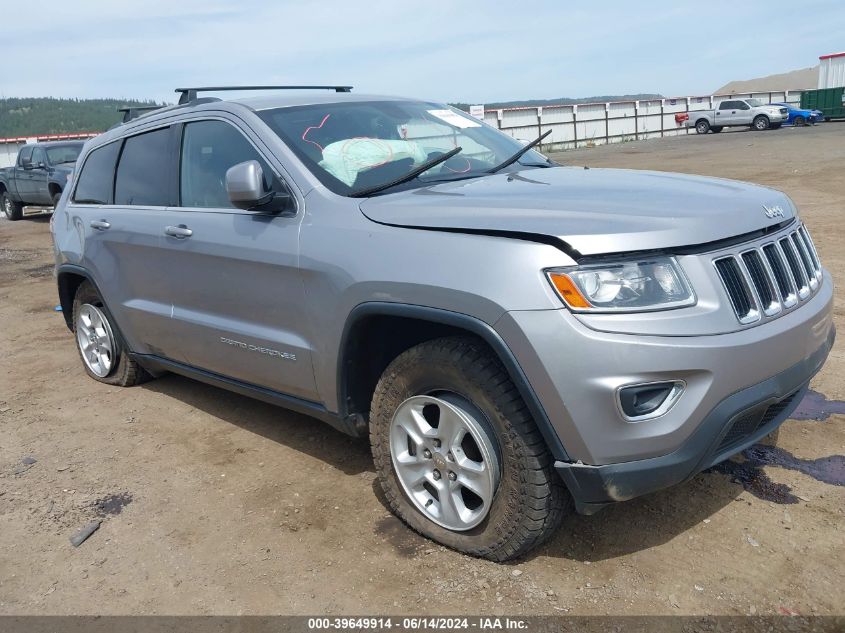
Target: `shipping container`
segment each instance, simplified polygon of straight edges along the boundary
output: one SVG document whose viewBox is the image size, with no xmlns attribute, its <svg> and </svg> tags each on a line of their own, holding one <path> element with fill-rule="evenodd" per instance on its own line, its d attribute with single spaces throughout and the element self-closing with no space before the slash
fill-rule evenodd
<svg viewBox="0 0 845 633">
<path fill-rule="evenodd" d="M 818 87 L 820 89 L 835 88 L 845 86 L 845 52 L 820 56 Z"/>
<path fill-rule="evenodd" d="M 822 111 L 826 120 L 833 118 L 845 118 L 845 88 L 841 87 L 802 91 L 800 105 L 804 109 L 817 109 Z"/>
</svg>

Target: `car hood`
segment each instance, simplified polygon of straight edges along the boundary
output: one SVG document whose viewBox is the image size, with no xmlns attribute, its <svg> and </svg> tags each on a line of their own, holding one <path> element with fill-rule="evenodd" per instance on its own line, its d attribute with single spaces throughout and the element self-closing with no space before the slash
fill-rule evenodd
<svg viewBox="0 0 845 633">
<path fill-rule="evenodd" d="M 403 227 L 530 235 L 562 240 L 579 256 L 699 245 L 753 232 L 795 217 L 794 205 L 785 194 L 769 188 L 730 180 L 651 171 L 573 167 L 556 167 L 545 169 L 530 169 L 435 185 L 367 199 L 361 205 L 362 212 L 372 221 Z"/>
</svg>

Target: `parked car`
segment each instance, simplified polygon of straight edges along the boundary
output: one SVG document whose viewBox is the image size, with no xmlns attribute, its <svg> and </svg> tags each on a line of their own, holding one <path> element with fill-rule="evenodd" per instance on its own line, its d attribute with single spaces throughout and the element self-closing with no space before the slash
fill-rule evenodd
<svg viewBox="0 0 845 633">
<path fill-rule="evenodd" d="M 0 169 L 0 204 L 8 220 L 19 220 L 23 214 L 23 207 L 29 205 L 42 207 L 48 211 L 57 204 L 84 143 L 79 141 L 63 141 L 30 144 L 23 146 L 19 152 L 14 166 Z"/>
<path fill-rule="evenodd" d="M 179 104 L 137 117 L 89 142 L 52 222 L 59 299 L 87 375 L 105 384 L 129 386 L 171 371 L 313 416 L 352 436 L 369 438 L 378 478 L 391 509 L 415 530 L 453 549 L 499 561 L 519 556 L 549 537 L 572 509 L 585 513 L 687 480 L 772 433 L 795 408 L 833 345 L 833 284 L 791 199 L 772 188 L 719 179 L 645 171 L 559 166 L 520 142 L 448 105 L 351 93 L 259 95 L 225 102 L 186 88 Z"/>
<path fill-rule="evenodd" d="M 698 134 L 705 134 L 709 131 L 716 133 L 721 132 L 726 127 L 748 126 L 756 130 L 777 129 L 788 119 L 788 109 L 782 106 L 766 104 L 757 99 L 734 99 L 720 102 L 716 110 L 693 111 L 689 113 L 690 117 L 687 122 L 687 126 L 692 125 Z"/>
<path fill-rule="evenodd" d="M 784 107 L 788 110 L 788 120 L 783 124 L 788 125 L 802 126 L 819 122 L 824 120 L 824 114 L 819 110 L 811 110 L 798 107 L 793 104 L 783 103 L 776 103 L 772 105 Z"/>
</svg>

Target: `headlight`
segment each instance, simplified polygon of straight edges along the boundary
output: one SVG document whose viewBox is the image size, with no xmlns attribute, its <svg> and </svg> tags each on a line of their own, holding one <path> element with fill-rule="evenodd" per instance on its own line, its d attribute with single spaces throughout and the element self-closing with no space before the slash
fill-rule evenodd
<svg viewBox="0 0 845 633">
<path fill-rule="evenodd" d="M 555 290 L 568 307 L 575 311 L 610 312 L 629 312 L 668 309 L 695 305 L 695 296 L 681 268 L 675 259 L 670 257 L 656 257 L 638 261 L 591 265 L 569 268 L 552 269 L 545 271 Z"/>
</svg>

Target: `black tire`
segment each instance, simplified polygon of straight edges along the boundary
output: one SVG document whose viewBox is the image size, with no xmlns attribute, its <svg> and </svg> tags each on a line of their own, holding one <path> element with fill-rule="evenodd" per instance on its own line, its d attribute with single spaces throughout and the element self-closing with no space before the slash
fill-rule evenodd
<svg viewBox="0 0 845 633">
<path fill-rule="evenodd" d="M 57 207 L 59 202 L 61 198 L 62 192 L 58 191 L 59 192 L 55 192 L 52 196 L 52 204 L 54 209 Z"/>
<path fill-rule="evenodd" d="M 723 130 L 723 126 L 714 126 L 709 129 L 714 133 L 719 133 Z"/>
<path fill-rule="evenodd" d="M 448 337 L 422 343 L 402 353 L 387 367 L 379 381 L 373 396 L 370 419 L 370 438 L 373 457 L 382 488 L 392 511 L 415 531 L 446 546 L 465 553 L 497 561 L 503 561 L 518 557 L 548 539 L 556 530 L 565 515 L 571 512 L 572 499 L 553 467 L 553 461 L 537 428 L 521 397 L 498 358 L 479 340 L 467 337 Z M 478 525 L 468 530 L 454 531 L 437 524 L 423 514 L 408 497 L 394 468 L 391 454 L 390 431 L 394 413 L 409 397 L 448 392 L 470 403 L 483 418 L 496 442 L 501 475 L 487 514 Z"/>
<path fill-rule="evenodd" d="M 796 117 L 793 122 L 795 126 L 803 127 L 807 124 L 807 120 L 802 116 L 796 116 Z"/>
<path fill-rule="evenodd" d="M 769 118 L 764 115 L 759 115 L 753 119 L 752 126 L 751 126 L 753 130 L 762 131 L 768 129 L 770 126 L 770 122 Z"/>
<path fill-rule="evenodd" d="M 6 217 L 11 221 L 15 221 L 20 220 L 23 216 L 23 205 L 20 203 L 13 200 L 5 190 L 0 196 L 0 204 Z"/>
<path fill-rule="evenodd" d="M 711 128 L 709 122 L 705 119 L 701 119 L 696 122 L 695 127 L 697 134 L 706 134 Z"/>
<path fill-rule="evenodd" d="M 108 320 L 108 324 L 114 336 L 114 356 L 118 362 L 112 362 L 111 371 L 105 376 L 99 376 L 91 370 L 82 355 L 82 351 L 79 345 L 76 346 L 86 373 L 92 378 L 100 382 L 111 385 L 126 387 L 142 383 L 152 378 L 140 365 L 129 356 L 122 338 L 115 325 L 111 320 L 107 309 L 102 309 L 106 306 L 99 294 L 90 282 L 85 281 L 78 288 L 75 295 L 73 305 L 73 330 L 75 338 L 77 334 L 77 326 L 80 310 L 86 303 L 101 309 Z"/>
</svg>

